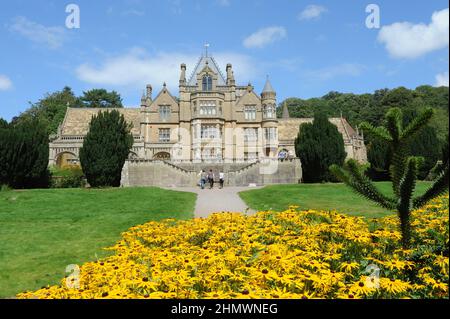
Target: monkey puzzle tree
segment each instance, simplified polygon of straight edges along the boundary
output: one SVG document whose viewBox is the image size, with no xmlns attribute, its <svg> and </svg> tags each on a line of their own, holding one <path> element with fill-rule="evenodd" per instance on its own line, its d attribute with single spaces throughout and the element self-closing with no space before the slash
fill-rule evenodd
<svg viewBox="0 0 450 319">
<path fill-rule="evenodd" d="M 390 148 L 392 154 L 389 173 L 392 181 L 394 197 L 387 196 L 380 192 L 366 175 L 356 161 L 350 160 L 342 167 L 333 164 L 330 169 L 335 176 L 346 184 L 359 194 L 385 208 L 389 210 L 396 210 L 399 218 L 402 237 L 403 248 L 409 247 L 411 239 L 411 211 L 421 207 L 431 200 L 447 191 L 449 183 L 449 167 L 448 162 L 428 190 L 420 196 L 413 196 L 420 165 L 422 164 L 423 158 L 408 155 L 409 143 L 429 122 L 433 116 L 434 112 L 430 107 L 413 120 L 407 127 L 403 129 L 402 118 L 402 111 L 398 108 L 392 108 L 386 113 L 387 127 L 375 127 L 368 123 L 362 123 L 361 128 L 371 135 L 387 144 Z"/>
</svg>

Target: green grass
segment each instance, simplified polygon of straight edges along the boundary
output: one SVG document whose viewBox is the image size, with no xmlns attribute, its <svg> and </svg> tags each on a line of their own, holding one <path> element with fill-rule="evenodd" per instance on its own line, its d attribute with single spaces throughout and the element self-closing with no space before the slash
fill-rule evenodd
<svg viewBox="0 0 450 319">
<path fill-rule="evenodd" d="M 334 209 L 347 214 L 372 218 L 382 217 L 393 213 L 383 209 L 356 194 L 346 186 L 342 184 L 297 184 L 295 185 L 278 185 L 268 186 L 262 189 L 246 191 L 240 193 L 241 198 L 253 209 L 262 211 L 269 210 L 282 211 L 286 209 L 291 205 L 298 205 L 302 209 L 332 210 Z M 382 183 L 376 183 L 383 193 L 388 194 L 392 194 L 391 183 L 380 182 Z M 417 186 L 417 192 L 421 193 L 429 187 L 431 183 L 421 182 Z"/>
<path fill-rule="evenodd" d="M 68 264 L 80 264 L 108 255 L 101 249 L 112 245 L 120 238 L 120 234 L 129 228 L 149 221 L 169 218 L 184 219 L 192 218 L 196 199 L 195 194 L 164 190 L 157 188 L 123 188 L 121 189 L 89 190 L 81 189 L 61 189 L 0 192 L 0 297 L 12 297 L 18 292 L 40 288 L 49 284 L 55 284 L 66 275 L 65 269 Z"/>
</svg>

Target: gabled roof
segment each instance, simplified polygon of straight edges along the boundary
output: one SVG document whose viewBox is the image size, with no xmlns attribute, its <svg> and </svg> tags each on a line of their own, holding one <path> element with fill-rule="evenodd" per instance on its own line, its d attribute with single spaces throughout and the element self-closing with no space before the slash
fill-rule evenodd
<svg viewBox="0 0 450 319">
<path fill-rule="evenodd" d="M 207 65 L 214 73 L 218 74 L 218 80 L 217 85 L 226 85 L 226 81 L 224 76 L 220 70 L 220 69 L 213 57 L 209 56 L 202 56 L 197 64 L 197 65 L 192 73 L 188 83 L 189 86 L 196 86 L 197 84 L 197 75 L 202 72 L 202 71 Z"/>
<path fill-rule="evenodd" d="M 153 99 L 152 104 L 152 105 L 159 102 L 157 101 L 165 94 L 166 94 L 172 99 L 175 104 L 179 104 L 178 103 L 177 99 L 173 96 L 167 88 L 166 83 L 164 83 L 163 87 L 156 97 Z"/>
</svg>

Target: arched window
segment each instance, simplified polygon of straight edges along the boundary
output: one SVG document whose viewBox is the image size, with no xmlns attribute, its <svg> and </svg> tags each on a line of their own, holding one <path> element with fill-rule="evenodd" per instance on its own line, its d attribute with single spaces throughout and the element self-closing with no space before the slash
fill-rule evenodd
<svg viewBox="0 0 450 319">
<path fill-rule="evenodd" d="M 202 85 L 203 91 L 211 91 L 212 89 L 212 77 L 209 75 L 205 75 L 203 78 Z"/>
</svg>

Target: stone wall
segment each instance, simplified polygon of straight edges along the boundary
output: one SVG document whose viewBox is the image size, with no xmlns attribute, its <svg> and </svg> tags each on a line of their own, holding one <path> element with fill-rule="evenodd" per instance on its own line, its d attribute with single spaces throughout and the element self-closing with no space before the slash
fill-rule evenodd
<svg viewBox="0 0 450 319">
<path fill-rule="evenodd" d="M 125 164 L 122 173 L 121 186 L 126 187 L 155 186 L 162 187 L 182 187 L 195 186 L 197 183 L 197 173 L 188 171 L 163 161 L 139 160 L 128 160 Z"/>
<path fill-rule="evenodd" d="M 301 182 L 302 174 L 301 164 L 299 159 L 291 159 L 282 161 L 270 159 L 268 160 L 245 164 L 210 164 L 206 163 L 200 164 L 186 164 L 181 167 L 176 164 L 162 161 L 140 160 L 128 160 L 125 164 L 122 173 L 122 179 L 121 183 L 123 187 L 157 186 L 160 187 L 193 187 L 197 185 L 199 181 L 199 173 L 202 168 L 206 171 L 212 169 L 218 180 L 218 173 L 221 171 L 225 173 L 225 186 L 246 186 L 253 184 L 260 186 L 271 184 L 295 184 Z"/>
</svg>

